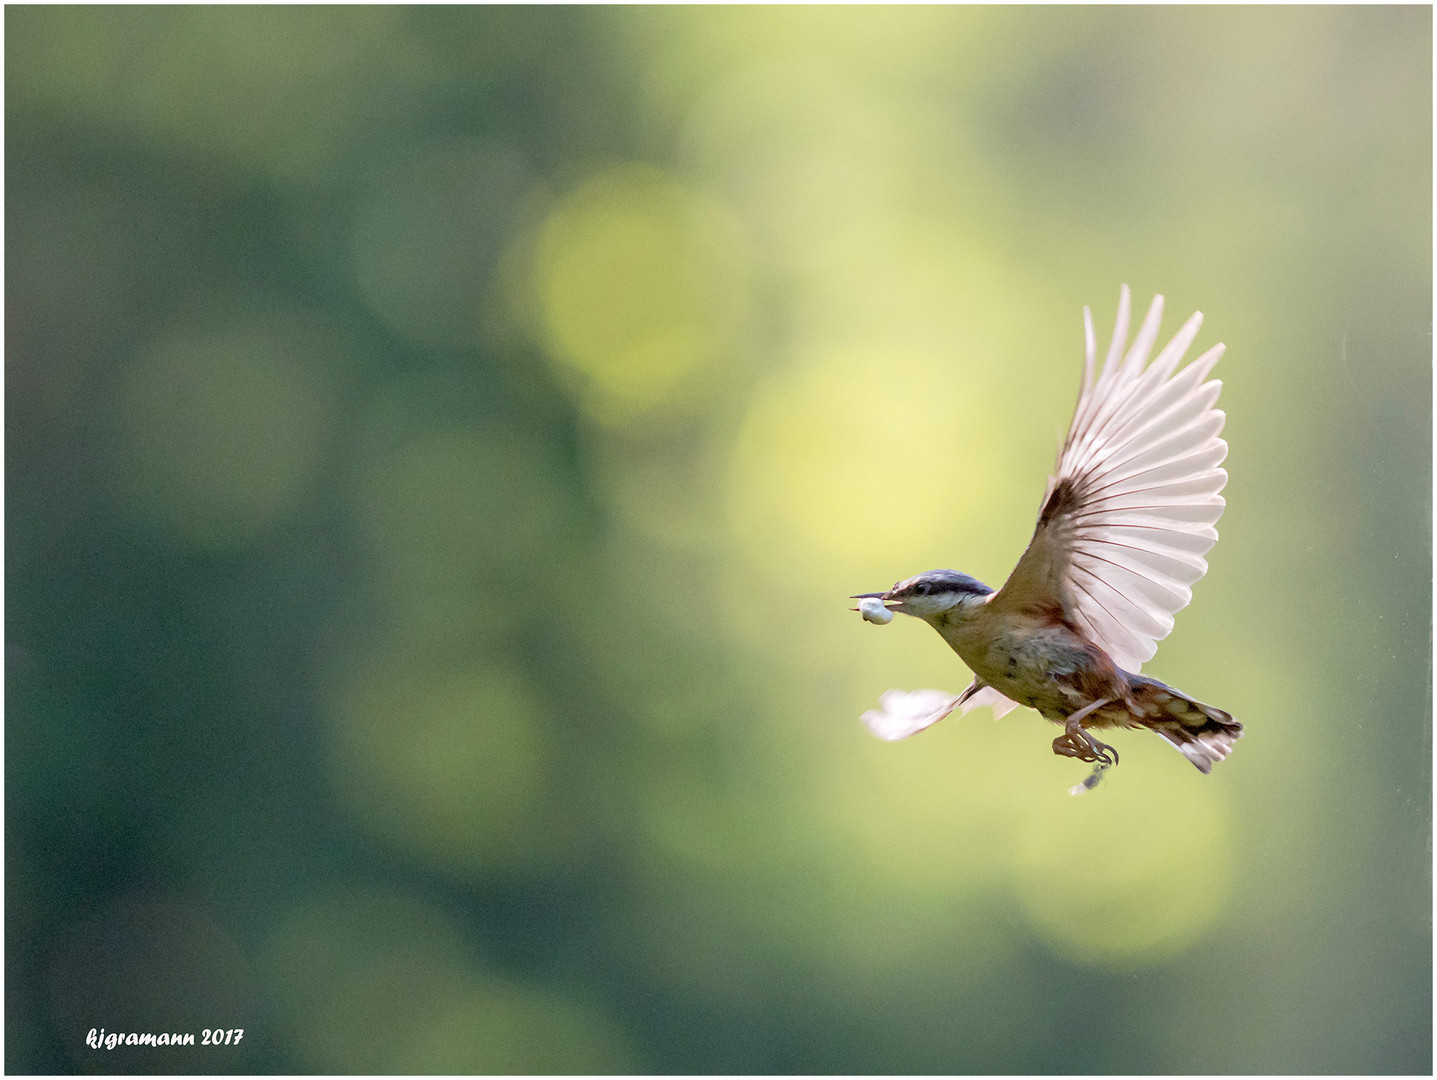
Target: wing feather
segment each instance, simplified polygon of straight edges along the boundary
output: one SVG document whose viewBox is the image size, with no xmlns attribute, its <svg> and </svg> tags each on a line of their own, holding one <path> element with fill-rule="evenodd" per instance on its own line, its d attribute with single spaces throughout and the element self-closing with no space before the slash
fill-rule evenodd
<svg viewBox="0 0 1437 1080">
<path fill-rule="evenodd" d="M 1171 632 L 1174 614 L 1190 602 L 1192 586 L 1207 572 L 1205 556 L 1218 539 L 1215 524 L 1223 512 L 1227 444 L 1220 437 L 1226 416 L 1216 406 L 1222 382 L 1206 379 L 1225 349 L 1217 345 L 1179 369 L 1203 322 L 1196 312 L 1149 363 L 1160 330 L 1164 298 L 1155 297 L 1131 345 L 1126 341 L 1131 320 L 1131 291 L 1121 288 L 1114 333 L 1100 372 L 1091 312 L 1084 308 L 1085 365 L 1081 394 L 1031 543 L 1008 581 L 992 601 L 995 608 L 1048 609 L 1056 603 L 1071 622 L 1109 652 L 1119 665 L 1134 673 L 1155 653 L 1157 642 Z"/>
<path fill-rule="evenodd" d="M 992 687 L 984 686 L 979 689 L 970 688 L 964 695 L 955 696 L 939 690 L 927 689 L 914 691 L 890 690 L 880 695 L 879 708 L 862 713 L 861 720 L 875 736 L 886 741 L 896 741 L 910 736 L 931 726 L 956 711 L 959 716 L 980 707 L 991 707 L 996 720 L 1018 706 Z"/>
</svg>

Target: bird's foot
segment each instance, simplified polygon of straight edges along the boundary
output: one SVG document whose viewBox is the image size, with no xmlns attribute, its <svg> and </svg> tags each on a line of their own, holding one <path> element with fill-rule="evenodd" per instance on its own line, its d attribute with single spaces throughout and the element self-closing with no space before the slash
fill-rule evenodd
<svg viewBox="0 0 1437 1080">
<path fill-rule="evenodd" d="M 1119 759 L 1116 749 L 1098 740 L 1082 728 L 1071 728 L 1053 741 L 1053 749 L 1056 754 L 1075 758 L 1089 764 L 1098 764 L 1106 768 L 1117 764 Z"/>
<path fill-rule="evenodd" d="M 1117 765 L 1120 756 L 1115 748 L 1098 740 L 1086 731 L 1079 731 L 1094 757 L 1083 759 L 1094 761 L 1105 768 Z"/>
</svg>

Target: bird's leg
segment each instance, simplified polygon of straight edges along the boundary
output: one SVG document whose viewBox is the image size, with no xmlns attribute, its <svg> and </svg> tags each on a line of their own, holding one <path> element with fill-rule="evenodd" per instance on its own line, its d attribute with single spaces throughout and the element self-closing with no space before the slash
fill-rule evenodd
<svg viewBox="0 0 1437 1080">
<path fill-rule="evenodd" d="M 1090 763 L 1096 762 L 1106 766 L 1118 764 L 1118 754 L 1114 748 L 1099 741 L 1081 726 L 1082 721 L 1102 707 L 1112 703 L 1116 699 L 1104 698 L 1093 702 L 1076 711 L 1067 718 L 1065 725 L 1065 734 L 1053 743 L 1055 752 L 1065 756 L 1073 756 Z M 1061 748 L 1060 743 L 1064 744 L 1067 749 Z"/>
<path fill-rule="evenodd" d="M 975 694 L 989 685 L 980 678 L 975 677 L 974 681 L 961 693 L 951 708 L 955 709 L 961 706 L 966 702 Z"/>
</svg>

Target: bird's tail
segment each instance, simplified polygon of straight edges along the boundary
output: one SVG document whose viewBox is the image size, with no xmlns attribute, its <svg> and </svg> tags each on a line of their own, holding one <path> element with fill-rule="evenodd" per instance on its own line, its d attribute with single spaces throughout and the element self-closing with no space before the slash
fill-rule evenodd
<svg viewBox="0 0 1437 1080">
<path fill-rule="evenodd" d="M 1141 676 L 1129 675 L 1129 684 L 1133 699 L 1138 708 L 1135 712 L 1142 726 L 1148 727 L 1173 745 L 1203 773 L 1210 773 L 1213 764 L 1226 758 L 1243 732 L 1243 726 L 1225 711 L 1197 701 L 1161 682 Z"/>
</svg>

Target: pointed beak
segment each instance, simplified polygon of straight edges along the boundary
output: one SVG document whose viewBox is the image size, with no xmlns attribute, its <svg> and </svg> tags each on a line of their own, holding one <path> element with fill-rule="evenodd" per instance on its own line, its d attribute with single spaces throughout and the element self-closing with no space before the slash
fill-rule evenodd
<svg viewBox="0 0 1437 1080">
<path fill-rule="evenodd" d="M 904 611 L 902 600 L 892 598 L 892 589 L 886 591 L 857 594 L 850 598 L 857 599 L 875 598 L 883 600 L 886 607 L 893 611 Z M 860 610 L 856 607 L 849 610 Z"/>
</svg>

